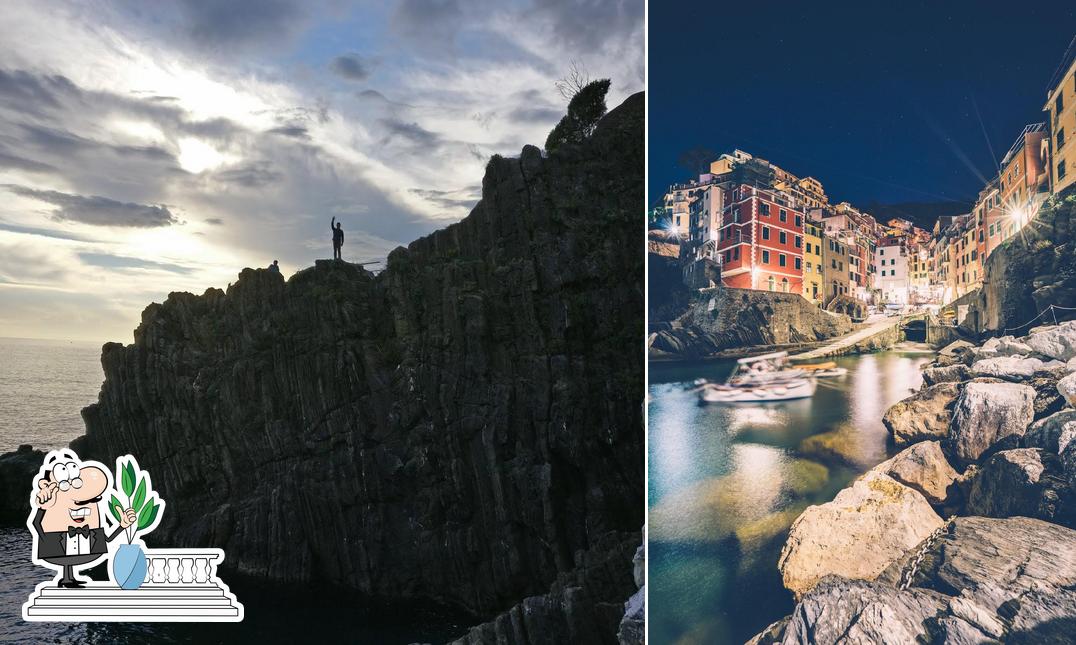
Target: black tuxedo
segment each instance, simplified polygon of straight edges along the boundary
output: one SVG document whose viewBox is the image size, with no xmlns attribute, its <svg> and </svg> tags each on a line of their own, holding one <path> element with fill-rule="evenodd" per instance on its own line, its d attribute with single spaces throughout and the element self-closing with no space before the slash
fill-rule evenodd
<svg viewBox="0 0 1076 645">
<path fill-rule="evenodd" d="M 33 524 L 38 536 L 36 558 L 64 567 L 62 583 L 75 581 L 72 567 L 94 561 L 107 554 L 107 543 L 112 540 L 123 530 L 118 525 L 112 535 L 107 535 L 104 528 L 70 527 L 67 531 L 45 532 L 41 524 L 45 511 L 38 508 Z M 67 542 L 69 534 L 83 533 L 89 540 L 89 554 L 67 555 Z"/>
</svg>

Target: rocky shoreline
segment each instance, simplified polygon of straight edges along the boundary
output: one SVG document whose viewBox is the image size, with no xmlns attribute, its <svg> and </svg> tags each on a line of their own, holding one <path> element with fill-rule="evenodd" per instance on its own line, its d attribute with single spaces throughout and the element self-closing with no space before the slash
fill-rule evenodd
<svg viewBox="0 0 1076 645">
<path fill-rule="evenodd" d="M 924 371 L 922 389 L 888 409 L 883 420 L 899 453 L 866 472 L 826 504 L 808 507 L 793 523 L 778 564 L 785 585 L 799 601 L 792 613 L 749 640 L 750 645 L 900 642 L 965 643 L 1070 643 L 1076 628 L 1076 432 L 1076 321 L 1031 329 L 1025 337 L 992 338 L 979 347 L 963 340 L 946 347 Z"/>
</svg>

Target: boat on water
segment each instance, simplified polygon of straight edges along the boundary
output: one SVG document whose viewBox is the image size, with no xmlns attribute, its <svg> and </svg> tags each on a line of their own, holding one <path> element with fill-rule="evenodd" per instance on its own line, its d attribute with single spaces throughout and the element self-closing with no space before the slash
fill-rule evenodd
<svg viewBox="0 0 1076 645">
<path fill-rule="evenodd" d="M 847 372 L 847 368 L 839 367 L 835 362 L 830 361 L 828 362 L 813 364 L 800 364 L 795 367 L 818 378 L 828 378 L 844 376 Z"/>
<path fill-rule="evenodd" d="M 736 366 L 724 384 L 719 384 L 706 381 L 696 382 L 701 401 L 709 403 L 742 403 L 790 400 L 809 397 L 814 394 L 816 387 L 816 380 L 809 371 L 789 366 L 787 352 L 778 352 L 759 356 L 739 359 Z"/>
</svg>

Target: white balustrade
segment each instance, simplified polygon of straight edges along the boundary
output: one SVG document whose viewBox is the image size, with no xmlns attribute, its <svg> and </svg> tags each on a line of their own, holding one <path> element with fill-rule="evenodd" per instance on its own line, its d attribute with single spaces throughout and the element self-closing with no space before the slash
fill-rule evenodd
<svg viewBox="0 0 1076 645">
<path fill-rule="evenodd" d="M 221 558 L 220 551 L 213 550 L 184 549 L 180 550 L 160 549 L 146 549 L 147 567 L 145 584 L 160 585 L 214 585 L 217 565 Z"/>
</svg>

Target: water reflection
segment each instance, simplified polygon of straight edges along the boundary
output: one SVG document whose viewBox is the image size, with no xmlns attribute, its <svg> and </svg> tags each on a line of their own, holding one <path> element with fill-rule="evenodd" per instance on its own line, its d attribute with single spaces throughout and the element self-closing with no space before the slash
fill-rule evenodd
<svg viewBox="0 0 1076 645">
<path fill-rule="evenodd" d="M 792 599 L 783 587 L 775 564 L 792 520 L 808 505 L 827 502 L 856 475 L 886 457 L 886 433 L 880 418 L 889 405 L 907 396 L 920 382 L 919 367 L 930 355 L 904 355 L 894 352 L 837 359 L 850 372 L 842 379 L 821 382 L 814 397 L 801 400 L 742 406 L 699 405 L 689 385 L 697 377 L 724 379 L 732 363 L 715 363 L 686 367 L 651 365 L 649 397 L 650 504 L 649 523 L 650 636 L 653 642 L 741 642 L 792 609 Z"/>
</svg>

